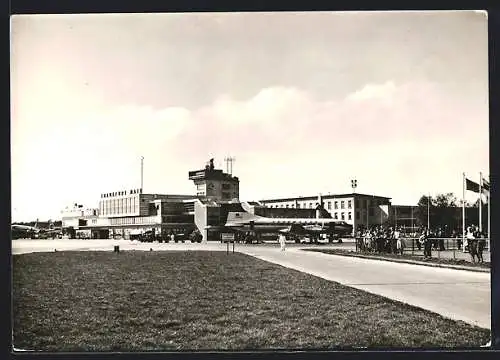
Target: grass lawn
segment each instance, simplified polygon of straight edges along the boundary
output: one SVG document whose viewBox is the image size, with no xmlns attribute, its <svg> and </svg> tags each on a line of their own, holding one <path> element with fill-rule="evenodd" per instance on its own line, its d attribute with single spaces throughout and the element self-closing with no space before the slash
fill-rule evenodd
<svg viewBox="0 0 500 360">
<path fill-rule="evenodd" d="M 131 252 L 63 252 L 14 255 L 13 262 L 14 347 L 22 349 L 53 351 L 102 351 L 223 350 L 298 348 L 330 349 L 355 346 L 384 347 L 458 347 L 481 346 L 489 341 L 491 331 L 443 318 L 430 312 L 237 253 L 228 255 L 224 252 Z"/>
<path fill-rule="evenodd" d="M 463 266 L 476 267 L 487 269 L 491 269 L 491 263 L 489 262 L 477 263 L 479 262 L 473 263 L 470 261 L 459 259 L 446 258 L 444 257 L 438 258 L 437 251 L 433 251 L 431 259 L 424 259 L 423 255 L 419 255 L 403 254 L 404 255 L 397 254 L 381 253 L 357 252 L 353 250 L 339 249 L 304 249 L 304 251 L 312 251 L 321 252 L 326 254 L 339 255 L 348 255 L 357 256 L 355 255 L 367 256 L 377 258 L 400 259 L 413 260 L 418 261 L 422 261 L 439 264 L 459 265 Z"/>
</svg>

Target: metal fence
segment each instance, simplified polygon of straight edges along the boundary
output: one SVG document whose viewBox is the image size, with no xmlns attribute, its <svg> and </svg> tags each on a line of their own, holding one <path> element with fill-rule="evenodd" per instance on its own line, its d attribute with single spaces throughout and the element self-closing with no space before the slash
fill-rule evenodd
<svg viewBox="0 0 500 360">
<path fill-rule="evenodd" d="M 447 259 L 466 260 L 471 261 L 471 257 L 467 250 L 464 251 L 464 245 L 461 238 L 428 238 L 431 242 L 431 251 L 433 257 Z M 405 237 L 401 238 L 404 242 L 403 255 L 424 256 L 424 245 L 419 243 L 419 237 Z M 365 248 L 363 247 L 364 238 L 356 238 L 356 252 L 376 252 L 375 247 Z M 485 246 L 483 252 L 484 261 L 490 262 L 490 243 L 489 238 L 485 239 Z M 385 250 L 381 253 L 387 253 Z M 392 246 L 393 250 L 396 246 Z"/>
</svg>

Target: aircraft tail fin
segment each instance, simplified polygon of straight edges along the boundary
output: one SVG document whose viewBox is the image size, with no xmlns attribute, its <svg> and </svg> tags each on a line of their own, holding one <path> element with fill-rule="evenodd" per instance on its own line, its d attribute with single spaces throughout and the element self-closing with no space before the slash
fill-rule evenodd
<svg viewBox="0 0 500 360">
<path fill-rule="evenodd" d="M 305 229 L 302 225 L 298 224 L 292 224 L 289 229 L 289 231 L 294 233 L 297 234 L 302 235 L 306 233 Z"/>
<path fill-rule="evenodd" d="M 239 211 L 237 212 L 229 212 L 227 218 L 226 224 L 237 224 L 241 222 L 250 221 L 254 220 L 258 218 L 259 217 L 246 211 Z"/>
</svg>

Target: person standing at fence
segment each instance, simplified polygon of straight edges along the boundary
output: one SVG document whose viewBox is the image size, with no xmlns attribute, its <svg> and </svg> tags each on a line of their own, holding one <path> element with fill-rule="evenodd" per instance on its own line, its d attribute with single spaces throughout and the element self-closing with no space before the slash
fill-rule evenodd
<svg viewBox="0 0 500 360">
<path fill-rule="evenodd" d="M 432 242 L 430 238 L 429 239 L 429 234 L 427 229 L 424 229 L 418 240 L 421 245 L 423 245 L 424 249 L 424 259 L 425 259 L 431 256 L 432 246 Z"/>
<path fill-rule="evenodd" d="M 469 247 L 471 241 L 474 240 L 473 226 L 469 226 L 467 229 L 467 231 L 464 243 L 463 244 L 463 252 L 465 253 L 468 251 Z"/>
<path fill-rule="evenodd" d="M 421 248 L 425 241 L 425 232 L 423 229 L 420 235 L 416 241 L 417 246 L 418 250 L 421 250 Z"/>
<path fill-rule="evenodd" d="M 362 234 L 362 240 L 363 244 L 362 251 L 369 251 L 371 250 L 370 245 L 370 234 L 368 230 L 366 229 L 365 229 Z"/>
<path fill-rule="evenodd" d="M 486 245 L 486 239 L 487 237 L 485 232 L 483 231 L 481 232 L 479 232 L 478 247 L 478 257 L 481 262 L 483 262 L 483 252 Z"/>
<path fill-rule="evenodd" d="M 404 243 L 400 233 L 398 229 L 396 228 L 394 232 L 394 238 L 396 242 L 396 245 L 397 253 L 403 255 L 404 249 Z"/>
<path fill-rule="evenodd" d="M 462 247 L 462 236 L 457 230 L 453 230 L 452 237 L 453 238 L 457 239 L 456 240 L 457 249 L 460 250 Z"/>
<path fill-rule="evenodd" d="M 424 244 L 424 233 L 423 231 L 425 230 L 419 230 L 421 231 L 421 235 L 419 237 L 416 242 L 417 248 L 420 252 L 423 242 Z"/>
<path fill-rule="evenodd" d="M 439 251 L 445 251 L 445 242 L 444 237 L 448 236 L 447 235 L 447 232 L 445 228 L 445 230 L 441 230 L 440 228 L 438 235 L 438 247 Z"/>
<path fill-rule="evenodd" d="M 424 248 L 424 257 L 429 258 L 433 257 L 432 256 L 432 249 L 433 241 L 431 238 L 431 234 L 428 229 L 425 235 Z"/>
<path fill-rule="evenodd" d="M 390 233 L 391 249 L 391 253 L 396 254 L 398 251 L 397 244 L 396 233 L 397 229 L 390 228 Z"/>
</svg>

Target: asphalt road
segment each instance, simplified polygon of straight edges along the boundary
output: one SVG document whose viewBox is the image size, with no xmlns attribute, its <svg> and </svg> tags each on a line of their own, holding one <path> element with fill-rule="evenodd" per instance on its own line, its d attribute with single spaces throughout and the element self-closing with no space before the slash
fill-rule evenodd
<svg viewBox="0 0 500 360">
<path fill-rule="evenodd" d="M 391 262 L 359 258 L 331 255 L 315 252 L 306 252 L 296 248 L 289 248 L 284 252 L 271 248 L 246 247 L 240 251 L 258 258 L 346 285 L 432 311 L 452 319 L 459 320 L 485 328 L 491 329 L 491 304 L 490 273 L 485 273 Z"/>
<path fill-rule="evenodd" d="M 258 258 L 346 285 L 432 311 L 452 319 L 459 320 L 485 328 L 491 329 L 491 303 L 490 274 L 470 271 L 431 267 L 350 257 L 338 256 L 299 250 L 309 245 L 288 245 L 286 251 L 280 252 L 278 244 L 245 245 L 236 243 L 235 250 Z M 226 245 L 217 242 L 204 244 L 178 243 L 143 243 L 124 240 L 75 240 L 62 239 L 58 240 L 13 240 L 12 253 L 17 254 L 29 252 L 48 252 L 70 250 L 97 250 L 112 251 L 115 244 L 119 245 L 121 250 L 157 251 L 162 250 L 202 250 L 223 251 L 227 249 Z M 349 243 L 328 245 L 319 245 L 323 248 L 352 247 Z M 228 248 L 232 251 L 232 245 Z"/>
</svg>

